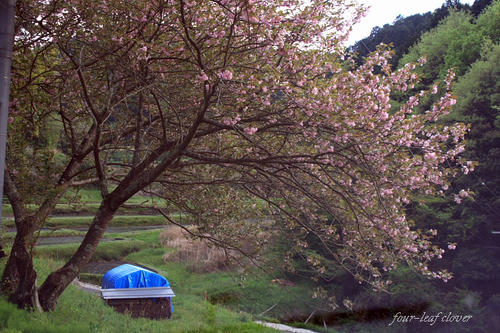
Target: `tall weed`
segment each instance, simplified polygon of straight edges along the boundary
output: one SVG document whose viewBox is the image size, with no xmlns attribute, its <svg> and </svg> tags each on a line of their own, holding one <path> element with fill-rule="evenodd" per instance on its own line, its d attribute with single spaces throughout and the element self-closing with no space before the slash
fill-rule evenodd
<svg viewBox="0 0 500 333">
<path fill-rule="evenodd" d="M 226 254 L 223 250 L 213 246 L 209 241 L 201 239 L 195 239 L 189 236 L 190 235 L 179 227 L 171 227 L 162 232 L 160 239 L 161 244 L 166 247 L 175 249 L 163 255 L 164 261 L 171 261 L 184 263 L 190 271 L 198 273 L 204 273 L 222 271 L 230 268 L 231 265 Z"/>
</svg>

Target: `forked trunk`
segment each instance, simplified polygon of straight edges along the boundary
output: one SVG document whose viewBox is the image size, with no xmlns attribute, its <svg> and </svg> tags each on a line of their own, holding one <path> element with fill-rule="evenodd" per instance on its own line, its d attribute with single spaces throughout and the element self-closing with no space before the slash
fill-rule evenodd
<svg viewBox="0 0 500 333">
<path fill-rule="evenodd" d="M 112 219 L 116 209 L 111 209 L 108 201 L 105 200 L 101 205 L 84 239 L 78 249 L 69 261 L 63 267 L 52 273 L 48 277 L 39 289 L 39 293 L 40 303 L 44 311 L 50 311 L 54 310 L 58 299 L 62 293 L 73 280 L 77 277 L 81 270 L 91 259 L 105 231 L 108 224 Z"/>
</svg>

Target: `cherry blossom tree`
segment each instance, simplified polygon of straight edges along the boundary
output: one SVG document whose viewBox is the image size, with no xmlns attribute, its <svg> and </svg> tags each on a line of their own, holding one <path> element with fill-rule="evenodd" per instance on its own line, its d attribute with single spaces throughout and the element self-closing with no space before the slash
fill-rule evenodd
<svg viewBox="0 0 500 333">
<path fill-rule="evenodd" d="M 5 191 L 14 210 L 17 234 L 2 280 L 2 291 L 21 307 L 36 306 L 38 299 L 43 310 L 53 310 L 60 295 L 90 259 L 118 207 L 139 191 L 150 190 L 168 203 L 160 211 L 169 220 L 169 210 L 186 212 L 199 227 L 199 237 L 207 237 L 219 246 L 255 257 L 256 253 L 242 248 L 242 241 L 259 237 L 261 223 L 250 223 L 247 218 L 272 217 L 272 229 L 299 229 L 295 238 L 297 248 L 308 246 L 302 238 L 313 234 L 327 253 L 360 280 L 382 289 L 386 283 L 382 272 L 405 263 L 431 277 L 450 279 L 449 272 L 433 272 L 427 267 L 431 259 L 441 256 L 444 250 L 432 244 L 433 230 L 414 230 L 404 214 L 404 206 L 415 193 L 439 194 L 448 186 L 448 178 L 468 165 L 457 156 L 463 149 L 464 125 L 442 126 L 436 122 L 456 102 L 449 91 L 425 113 L 413 112 L 420 100 L 434 90 L 422 91 L 391 112 L 390 93 L 410 89 L 419 81 L 413 70 L 418 64 L 410 64 L 393 73 L 388 63 L 391 51 L 381 48 L 369 57 L 364 65 L 352 71 L 342 56 L 349 26 L 360 18 L 362 10 L 349 1 L 249 0 L 161 0 L 134 2 L 117 0 L 99 1 L 18 1 L 11 111 L 15 115 L 9 135 L 8 168 Z M 47 278 L 37 290 L 31 249 L 39 229 L 67 189 L 92 182 L 98 183 L 104 198 L 82 243 L 70 260 Z M 40 145 L 40 132 L 48 122 L 56 122 L 61 130 L 59 158 L 49 145 Z M 29 212 L 24 195 L 35 189 L 38 210 Z M 452 72 L 442 84 L 445 90 L 451 88 Z M 318 262 L 311 261 L 320 275 L 326 269 Z"/>
</svg>

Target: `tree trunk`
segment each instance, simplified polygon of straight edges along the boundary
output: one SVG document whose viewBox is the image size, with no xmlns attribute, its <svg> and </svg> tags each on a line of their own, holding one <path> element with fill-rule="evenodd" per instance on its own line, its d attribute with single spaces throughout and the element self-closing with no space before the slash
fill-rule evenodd
<svg viewBox="0 0 500 333">
<path fill-rule="evenodd" d="M 37 274 L 33 266 L 33 261 L 31 249 L 34 241 L 35 241 L 34 234 L 36 227 L 35 219 L 30 216 L 18 222 L 16 237 L 7 263 L 2 277 L 1 286 L 1 292 L 9 297 L 9 301 L 15 304 L 20 308 L 25 309 L 40 309 L 38 298 L 36 283 Z"/>
<path fill-rule="evenodd" d="M 105 231 L 107 226 L 112 219 L 116 211 L 123 203 L 134 195 L 140 190 L 152 183 L 169 166 L 181 155 L 183 150 L 187 147 L 195 135 L 196 130 L 202 121 L 208 105 L 206 102 L 203 109 L 199 114 L 195 122 L 191 127 L 187 135 L 169 151 L 169 147 L 167 143 L 159 149 L 159 152 L 153 152 L 130 171 L 113 192 L 106 196 L 102 202 L 90 228 L 78 249 L 68 262 L 60 269 L 50 274 L 38 291 L 40 303 L 44 311 L 50 311 L 54 310 L 57 303 L 57 300 L 70 283 L 77 277 L 81 270 L 91 259 Z M 158 159 L 158 164 L 146 170 L 149 167 Z"/>
<path fill-rule="evenodd" d="M 54 310 L 57 303 L 57 300 L 70 283 L 77 277 L 81 270 L 91 259 L 107 227 L 118 207 L 111 207 L 109 200 L 104 200 L 101 205 L 84 239 L 78 249 L 69 261 L 60 269 L 50 274 L 42 285 L 39 290 L 39 295 L 40 303 L 44 311 L 50 311 Z"/>
<path fill-rule="evenodd" d="M 20 256 L 17 256 L 17 264 L 19 276 L 19 283 L 16 290 L 9 298 L 9 302 L 16 304 L 19 308 L 29 310 L 36 310 L 41 312 L 41 308 L 38 297 L 37 284 L 37 275 L 34 269 L 31 255 L 28 253 L 24 253 Z"/>
</svg>

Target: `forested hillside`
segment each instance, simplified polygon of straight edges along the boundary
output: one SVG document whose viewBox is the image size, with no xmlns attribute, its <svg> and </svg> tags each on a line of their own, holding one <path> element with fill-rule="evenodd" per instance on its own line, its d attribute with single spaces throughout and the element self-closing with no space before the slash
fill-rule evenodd
<svg viewBox="0 0 500 333">
<path fill-rule="evenodd" d="M 462 4 L 458 1 L 447 1 L 439 8 L 432 12 L 428 12 L 423 14 L 417 14 L 406 17 L 399 15 L 392 24 L 386 24 L 382 27 L 376 27 L 372 29 L 370 36 L 356 42 L 349 50 L 356 53 L 358 63 L 371 52 L 375 51 L 376 47 L 381 43 L 388 44 L 392 44 L 395 54 L 390 63 L 396 65 L 404 54 L 407 53 L 410 47 L 417 42 L 421 35 L 425 32 L 436 27 L 440 21 L 449 15 L 450 11 L 456 10 L 467 11 L 476 18 L 483 9 L 493 2 L 490 0 L 476 0 L 472 6 L 466 4 Z"/>
<path fill-rule="evenodd" d="M 453 272 L 454 278 L 446 283 L 439 283 L 423 280 L 402 269 L 392 274 L 397 276 L 392 295 L 383 296 L 354 288 L 354 302 L 363 315 L 369 317 L 369 310 L 378 304 L 401 309 L 403 313 L 414 313 L 418 307 L 448 312 L 452 311 L 472 314 L 475 322 L 469 326 L 454 326 L 452 332 L 489 332 L 500 324 L 499 310 L 500 304 L 500 234 L 500 116 L 500 1 L 476 1 L 471 7 L 450 1 L 434 12 L 397 19 L 394 24 L 374 29 L 371 36 L 355 44 L 351 49 L 358 53 L 357 62 L 363 64 L 363 56 L 376 49 L 378 43 L 393 44 L 395 55 L 391 63 L 399 67 L 424 57 L 426 61 L 419 74 L 423 82 L 407 93 L 391 95 L 393 110 L 398 108 L 404 98 L 422 89 L 429 89 L 446 77 L 450 68 L 456 73 L 453 93 L 457 101 L 452 112 L 441 121 L 443 127 L 455 122 L 462 122 L 470 125 L 465 152 L 461 155 L 469 161 L 463 175 L 443 190 L 444 196 L 420 196 L 407 206 L 409 215 L 417 228 L 437 230 L 438 244 L 456 243 L 456 250 L 446 253 L 441 260 L 434 263 L 435 267 L 446 267 Z M 424 113 L 445 93 L 440 91 L 435 95 L 424 98 L 418 112 Z M 456 194 L 462 190 L 471 190 L 472 196 Z M 441 326 L 429 328 L 438 332 L 451 327 Z"/>
<path fill-rule="evenodd" d="M 467 123 L 470 127 L 466 149 L 463 156 L 470 161 L 471 166 L 478 165 L 470 169 L 453 184 L 453 190 L 470 189 L 474 194 L 470 200 L 448 195 L 446 199 L 430 199 L 426 205 L 417 205 L 413 207 L 413 217 L 419 226 L 435 225 L 441 235 L 441 239 L 458 243 L 457 251 L 447 259 L 457 275 L 453 284 L 459 287 L 481 292 L 484 302 L 492 295 L 500 293 L 499 284 L 500 270 L 498 264 L 500 257 L 499 236 L 492 232 L 500 230 L 499 216 L 500 212 L 500 131 L 500 44 L 500 2 L 496 1 L 476 19 L 466 11 L 454 11 L 432 30 L 422 35 L 420 42 L 412 47 L 400 61 L 400 65 L 424 56 L 428 59 L 422 70 L 422 74 L 427 85 L 431 85 L 446 74 L 449 68 L 453 69 L 457 75 L 457 81 L 453 91 L 457 99 L 457 103 L 442 125 L 458 121 Z"/>
</svg>

